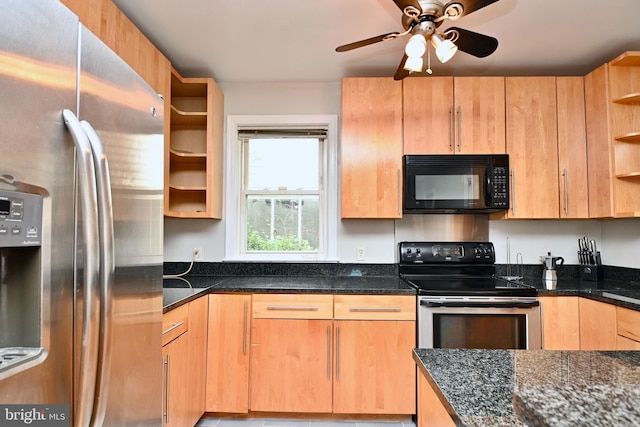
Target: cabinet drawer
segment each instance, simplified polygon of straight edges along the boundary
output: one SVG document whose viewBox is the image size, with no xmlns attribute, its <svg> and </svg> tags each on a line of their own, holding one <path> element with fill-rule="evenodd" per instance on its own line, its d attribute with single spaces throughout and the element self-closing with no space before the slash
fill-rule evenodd
<svg viewBox="0 0 640 427">
<path fill-rule="evenodd" d="M 416 296 L 392 295 L 336 295 L 334 298 L 334 319 L 341 319 L 370 320 L 416 320 Z"/>
<path fill-rule="evenodd" d="M 333 295 L 303 294 L 254 294 L 252 298 L 252 312 L 253 318 L 301 319 L 333 319 Z"/>
<path fill-rule="evenodd" d="M 624 337 L 637 341 L 640 341 L 640 312 L 638 311 L 622 307 L 616 307 L 617 325 L 617 334 Z"/>
<path fill-rule="evenodd" d="M 181 306 L 164 314 L 162 324 L 162 344 L 163 346 L 181 335 L 188 330 L 188 316 L 189 312 L 187 303 Z"/>
</svg>

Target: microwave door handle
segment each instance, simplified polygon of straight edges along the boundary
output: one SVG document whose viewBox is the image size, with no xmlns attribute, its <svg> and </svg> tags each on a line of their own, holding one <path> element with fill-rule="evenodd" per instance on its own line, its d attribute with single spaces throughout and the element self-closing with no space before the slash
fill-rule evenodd
<svg viewBox="0 0 640 427">
<path fill-rule="evenodd" d="M 443 308 L 449 307 L 452 308 L 518 308 L 527 309 L 537 307 L 539 306 L 539 301 L 525 302 L 518 302 L 514 301 L 508 302 L 482 302 L 446 301 L 426 301 L 422 300 L 419 305 L 432 308 L 444 307 Z"/>
<path fill-rule="evenodd" d="M 492 176 L 489 172 L 489 168 L 488 167 L 485 171 L 485 206 L 489 207 L 492 206 L 492 191 L 491 191 L 493 184 Z"/>
</svg>

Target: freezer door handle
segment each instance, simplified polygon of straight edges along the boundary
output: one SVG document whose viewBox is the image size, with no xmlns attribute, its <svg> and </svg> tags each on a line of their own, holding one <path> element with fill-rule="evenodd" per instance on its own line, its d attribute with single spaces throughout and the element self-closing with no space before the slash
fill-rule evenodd
<svg viewBox="0 0 640 427">
<path fill-rule="evenodd" d="M 66 108 L 62 113 L 65 124 L 69 131 L 76 147 L 79 199 L 82 214 L 81 223 L 84 240 L 83 261 L 84 265 L 82 289 L 83 295 L 82 330 L 78 388 L 76 395 L 76 426 L 88 426 L 91 418 L 96 387 L 96 379 L 99 339 L 100 296 L 99 291 L 99 250 L 97 193 L 94 162 L 91 146 L 88 138 L 75 114 Z"/>
<path fill-rule="evenodd" d="M 100 260 L 100 300 L 99 361 L 96 383 L 96 389 L 100 391 L 95 402 L 92 421 L 92 425 L 99 426 L 103 424 L 105 416 L 109 384 L 111 361 L 112 301 L 112 290 L 115 265 L 113 202 L 111 190 L 111 184 L 108 160 L 104 147 L 98 135 L 89 122 L 82 120 L 81 125 L 88 137 L 92 150 L 95 167 L 95 175 L 97 190 Z"/>
</svg>

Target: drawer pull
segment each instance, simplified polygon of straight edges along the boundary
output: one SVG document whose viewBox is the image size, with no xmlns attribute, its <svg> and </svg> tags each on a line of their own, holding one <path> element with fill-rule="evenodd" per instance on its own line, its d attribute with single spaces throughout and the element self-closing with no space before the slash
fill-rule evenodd
<svg viewBox="0 0 640 427">
<path fill-rule="evenodd" d="M 163 335 L 170 332 L 171 331 L 183 325 L 184 323 L 184 321 L 182 321 L 178 323 L 173 323 L 172 326 L 162 332 Z"/>
<path fill-rule="evenodd" d="M 382 307 L 378 308 L 370 307 L 361 308 L 357 307 L 353 307 L 348 310 L 351 312 L 401 312 L 403 308 L 395 307 L 387 307 L 389 308 Z"/>
<path fill-rule="evenodd" d="M 266 306 L 267 310 L 274 310 L 305 311 L 318 311 L 318 307 L 316 306 Z"/>
</svg>

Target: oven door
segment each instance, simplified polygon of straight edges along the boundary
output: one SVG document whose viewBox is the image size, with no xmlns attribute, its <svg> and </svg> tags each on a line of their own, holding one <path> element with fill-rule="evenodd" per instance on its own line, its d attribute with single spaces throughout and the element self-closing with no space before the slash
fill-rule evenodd
<svg viewBox="0 0 640 427">
<path fill-rule="evenodd" d="M 442 297 L 420 296 L 418 300 L 418 346 L 422 348 L 468 348 L 491 349 L 541 349 L 540 305 L 536 297 Z"/>
</svg>

